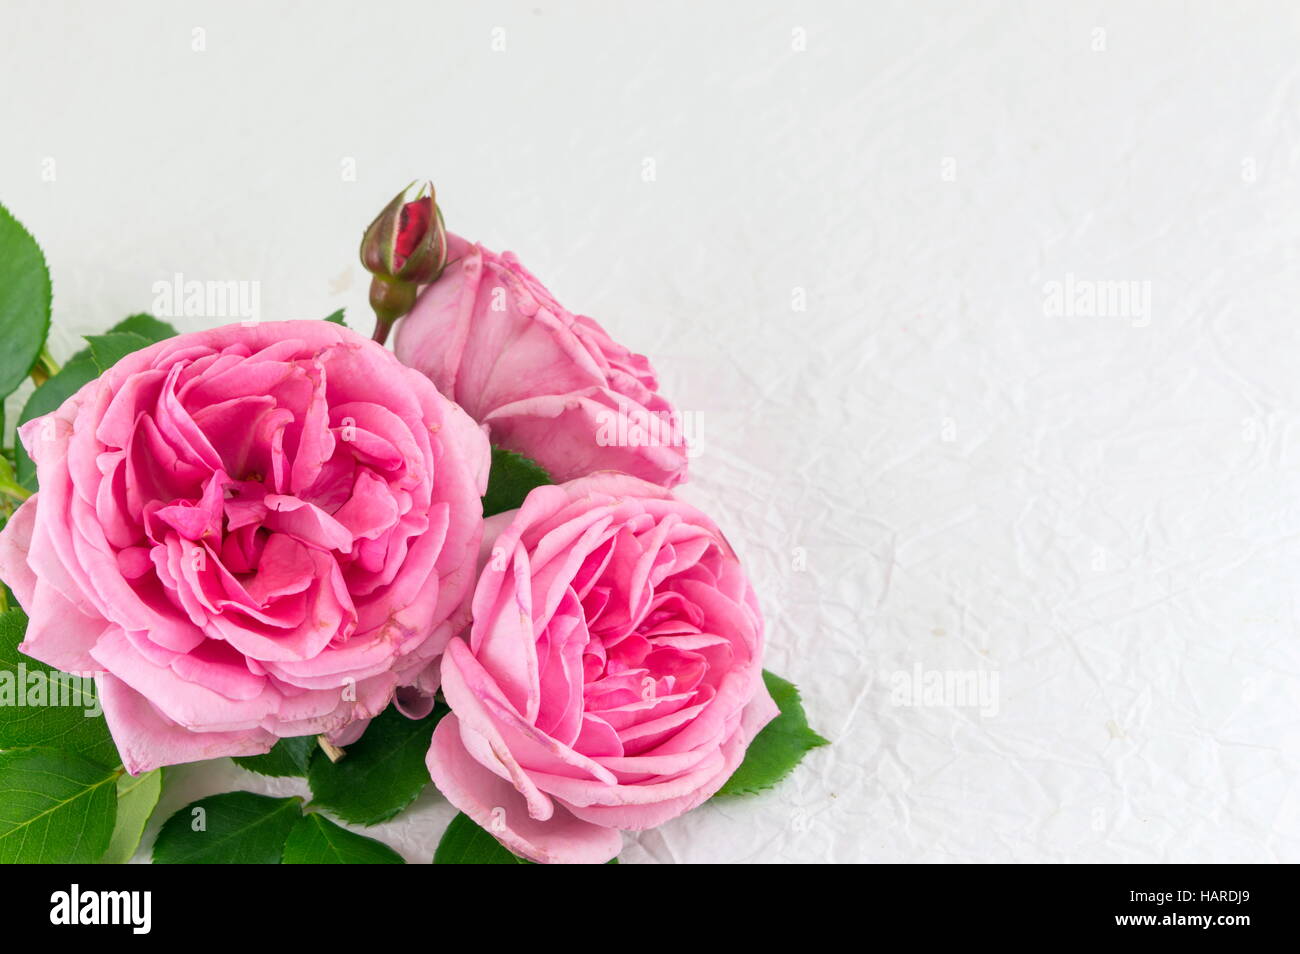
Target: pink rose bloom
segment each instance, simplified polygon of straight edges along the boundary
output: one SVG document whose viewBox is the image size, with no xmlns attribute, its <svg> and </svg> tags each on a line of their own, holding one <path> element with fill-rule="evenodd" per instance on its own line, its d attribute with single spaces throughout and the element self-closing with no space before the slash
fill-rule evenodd
<svg viewBox="0 0 1300 954">
<path fill-rule="evenodd" d="M 447 266 L 441 277 L 422 291 L 411 313 L 399 322 L 394 345 L 398 358 L 428 375 L 442 392 L 460 404 L 474 419 L 489 426 L 492 442 L 538 461 L 558 483 L 600 470 L 618 470 L 670 488 L 685 479 L 687 462 L 680 421 L 672 405 L 657 393 L 657 381 L 648 359 L 617 344 L 593 319 L 568 312 L 510 252 L 501 255 L 448 234 Z"/>
<path fill-rule="evenodd" d="M 449 801 L 516 853 L 539 862 L 606 862 L 622 847 L 619 830 L 651 828 L 704 802 L 732 775 L 754 735 L 778 712 L 761 679 L 763 624 L 751 586 L 729 545 L 712 521 L 661 488 L 621 474 L 601 474 L 562 485 L 533 489 L 520 509 L 488 519 L 483 551 L 487 560 L 473 598 L 473 623 L 468 635 L 451 640 L 442 659 L 442 689 L 452 710 L 436 727 L 427 761 L 433 780 Z"/>
<path fill-rule="evenodd" d="M 22 427 L 21 438 L 37 465 L 40 490 L 17 511 L 0 537 L 0 572 L 31 617 L 22 651 L 62 670 L 99 673 L 98 684 L 107 722 L 128 771 L 222 756 L 263 754 L 281 737 L 339 733 L 382 711 L 399 687 L 411 687 L 403 697 L 416 709 L 429 705 L 437 682 L 435 656 L 465 624 L 482 529 L 481 504 L 490 452 L 481 430 L 427 380 L 368 339 L 328 321 L 295 321 L 226 327 L 174 337 L 128 356 L 53 412 Z"/>
</svg>

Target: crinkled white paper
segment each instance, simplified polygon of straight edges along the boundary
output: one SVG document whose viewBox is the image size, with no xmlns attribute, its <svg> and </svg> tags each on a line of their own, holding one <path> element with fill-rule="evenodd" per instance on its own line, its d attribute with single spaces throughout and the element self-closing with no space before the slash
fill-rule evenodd
<svg viewBox="0 0 1300 954">
<path fill-rule="evenodd" d="M 536 0 L 509 5 L 305 3 L 288 14 L 256 4 L 119 6 L 8 2 L 0 13 L 0 196 L 42 241 L 54 273 L 56 357 L 67 357 L 81 334 L 154 306 L 154 283 L 185 279 L 258 281 L 261 317 L 322 317 L 344 304 L 354 327 L 369 328 L 356 244 L 367 221 L 409 179 L 433 176 L 449 227 L 496 248 L 511 248 L 565 301 L 653 359 L 698 441 L 687 498 L 714 514 L 747 563 L 769 619 L 769 667 L 801 686 L 813 726 L 832 740 L 771 793 L 722 801 L 627 841 L 624 862 L 1300 861 L 1297 586 L 1300 569 L 1300 70 L 1300 19 L 1291 3 L 922 3 L 570 4 Z M 159 817 L 202 795 L 232 788 L 307 793 L 301 782 L 261 780 L 223 762 L 177 770 Z M 427 861 L 453 809 L 430 789 L 411 812 L 372 831 L 414 861 Z M 230 319 L 176 317 L 187 330 Z"/>
</svg>

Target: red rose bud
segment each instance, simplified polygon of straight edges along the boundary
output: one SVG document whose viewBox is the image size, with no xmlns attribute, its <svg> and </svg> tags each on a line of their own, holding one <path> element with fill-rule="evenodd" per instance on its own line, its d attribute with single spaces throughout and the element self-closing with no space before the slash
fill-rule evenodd
<svg viewBox="0 0 1300 954">
<path fill-rule="evenodd" d="M 379 214 L 367 229 L 361 247 L 361 259 L 366 268 L 379 278 L 426 285 L 438 277 L 445 263 L 446 249 L 446 234 L 437 208 L 432 183 L 414 183 L 396 196 Z"/>
<path fill-rule="evenodd" d="M 421 240 L 425 238 L 433 213 L 433 202 L 431 196 L 406 203 L 401 210 L 394 252 L 394 264 L 400 270 L 416 250 Z"/>
<path fill-rule="evenodd" d="M 446 235 L 431 182 L 413 183 L 392 200 L 368 227 L 361 245 L 361 261 L 374 276 L 369 298 L 377 317 L 374 339 L 383 343 L 393 322 L 407 313 L 414 303 L 418 286 L 432 282 L 439 277 L 446 261 Z"/>
</svg>

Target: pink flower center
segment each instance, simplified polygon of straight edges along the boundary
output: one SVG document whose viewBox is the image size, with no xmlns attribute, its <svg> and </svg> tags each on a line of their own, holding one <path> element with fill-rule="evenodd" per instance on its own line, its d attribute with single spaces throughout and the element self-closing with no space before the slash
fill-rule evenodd
<svg viewBox="0 0 1300 954">
<path fill-rule="evenodd" d="M 168 649 L 192 653 L 204 638 L 221 641 L 251 660 L 274 661 L 311 660 L 329 645 L 341 645 L 366 624 L 366 607 L 396 576 L 414 539 L 431 530 L 426 475 L 410 427 L 390 410 L 352 393 L 345 380 L 356 378 L 351 348 L 339 346 L 306 358 L 291 353 L 281 344 L 249 357 L 229 352 L 197 355 L 140 376 L 139 386 L 118 395 L 106 417 L 127 423 L 125 446 L 106 446 L 99 463 L 106 476 L 97 506 L 125 577 L 141 599 L 167 615 L 179 610 L 197 625 Z"/>
<path fill-rule="evenodd" d="M 669 533 L 649 518 L 622 529 L 586 557 L 569 590 L 572 603 L 562 604 L 537 643 L 543 697 L 537 727 L 590 757 L 639 755 L 664 741 L 697 715 L 714 696 L 719 684 L 734 664 L 733 641 L 710 632 L 708 613 L 691 597 L 694 585 L 715 589 L 722 558 L 718 547 L 704 531 L 678 524 Z M 580 704 L 575 705 L 573 693 L 580 693 Z"/>
</svg>

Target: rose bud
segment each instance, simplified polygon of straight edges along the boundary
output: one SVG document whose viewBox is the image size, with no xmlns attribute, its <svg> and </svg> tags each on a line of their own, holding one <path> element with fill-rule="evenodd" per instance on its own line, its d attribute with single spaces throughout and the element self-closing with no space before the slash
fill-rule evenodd
<svg viewBox="0 0 1300 954">
<path fill-rule="evenodd" d="M 446 263 L 447 241 L 441 215 L 436 205 L 432 183 L 426 182 L 411 184 L 391 201 L 366 230 L 360 252 L 362 263 L 374 276 L 370 292 L 370 301 L 378 319 L 374 339 L 383 342 L 393 321 L 407 313 L 414 303 L 418 286 L 435 281 Z"/>
</svg>

